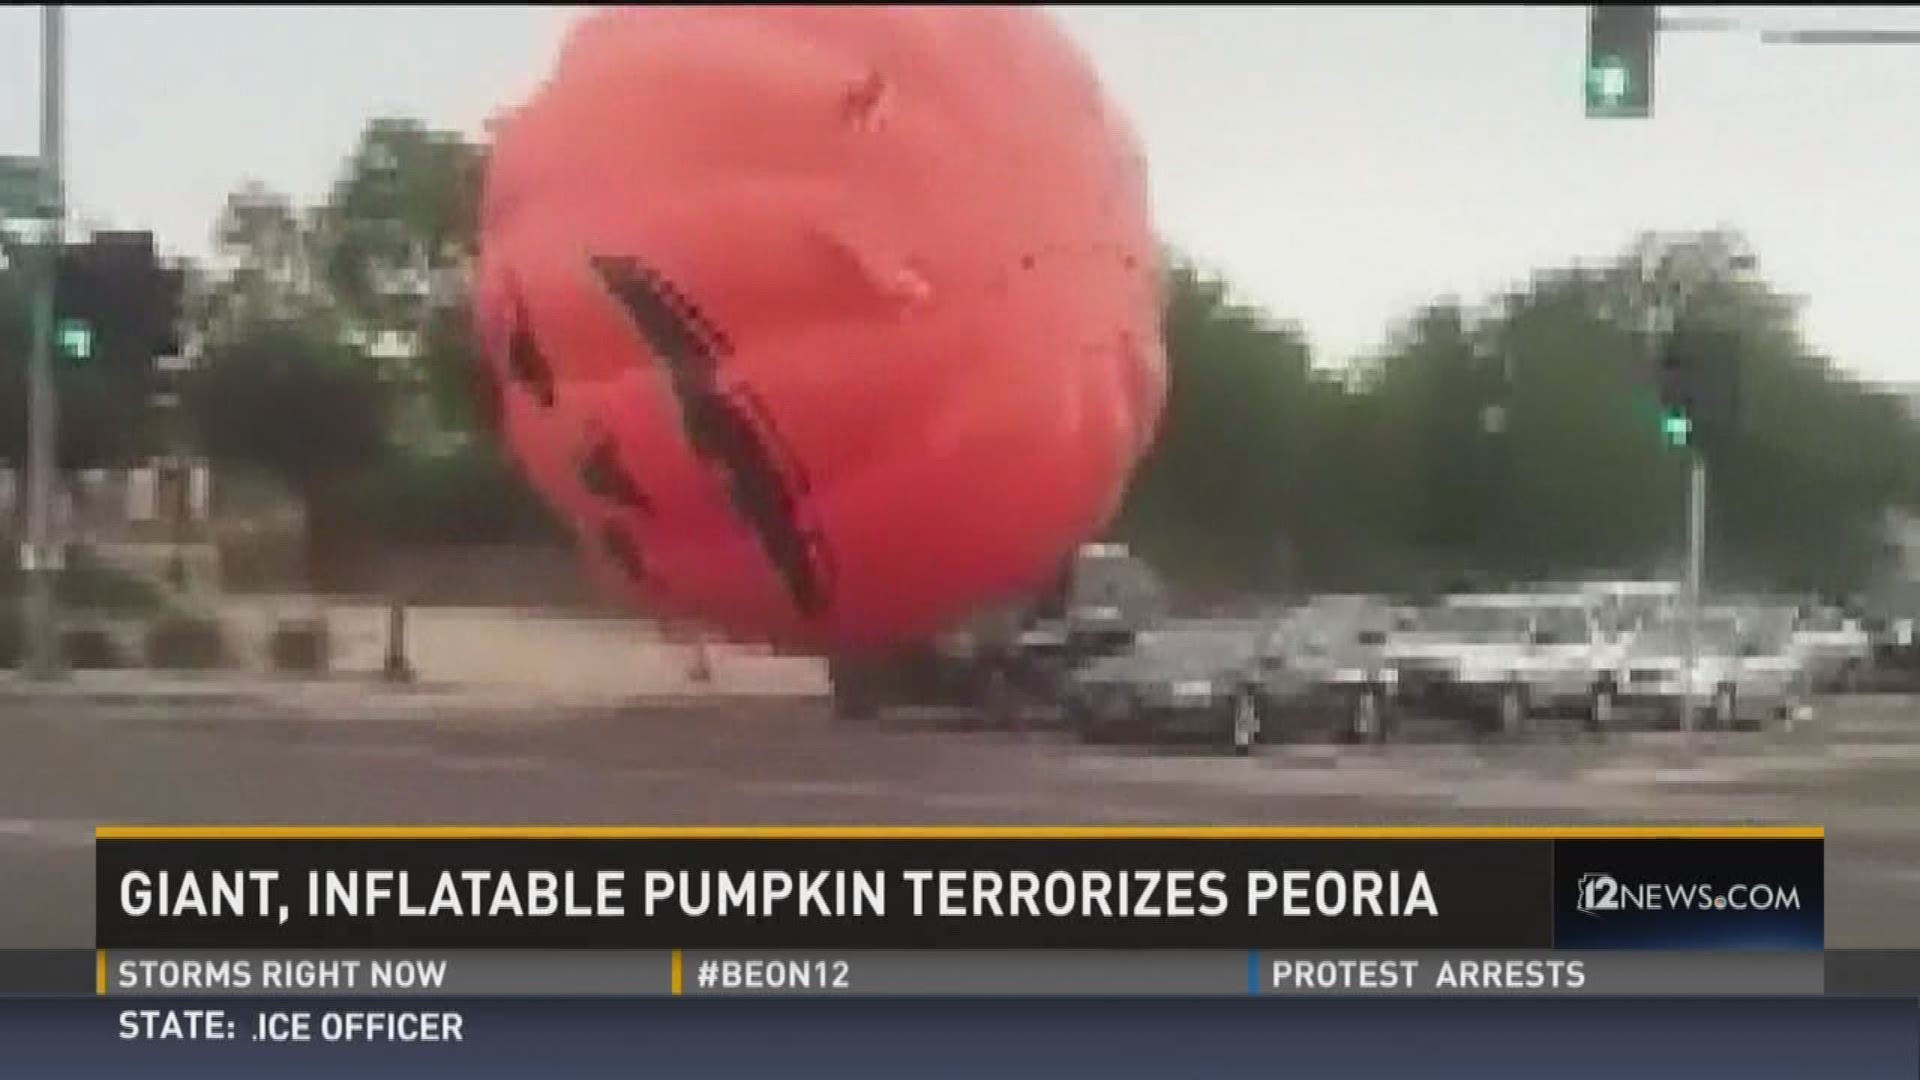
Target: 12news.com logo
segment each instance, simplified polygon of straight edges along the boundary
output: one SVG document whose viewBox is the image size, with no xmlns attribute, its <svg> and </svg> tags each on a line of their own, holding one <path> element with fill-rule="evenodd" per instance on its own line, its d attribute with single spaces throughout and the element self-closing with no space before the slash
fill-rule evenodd
<svg viewBox="0 0 1920 1080">
<path fill-rule="evenodd" d="M 1709 884 L 1624 884 L 1609 873 L 1585 873 L 1579 878 L 1576 906 L 1580 912 L 1596 917 L 1609 912 L 1642 911 L 1769 911 L 1800 910 L 1801 902 L 1797 887 L 1762 884 L 1738 884 L 1718 890 Z"/>
</svg>

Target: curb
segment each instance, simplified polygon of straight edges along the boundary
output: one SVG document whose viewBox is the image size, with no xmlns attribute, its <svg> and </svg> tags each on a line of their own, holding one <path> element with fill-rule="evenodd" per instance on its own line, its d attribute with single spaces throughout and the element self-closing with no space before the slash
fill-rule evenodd
<svg viewBox="0 0 1920 1080">
<path fill-rule="evenodd" d="M 196 686 L 187 680 L 171 686 L 100 686 L 94 679 L 69 677 L 55 682 L 30 682 L 17 678 L 0 678 L 0 703 L 72 704 L 102 706 L 268 707 L 313 716 L 339 710 L 352 714 L 372 712 L 417 716 L 438 709 L 454 709 L 467 716 L 476 713 L 532 713 L 561 711 L 662 710 L 706 709 L 778 701 L 826 700 L 827 694 L 816 690 L 766 691 L 716 689 L 693 692 L 669 688 L 656 692 L 582 694 L 544 693 L 516 688 L 433 683 L 387 684 L 376 676 L 236 683 L 225 679 Z"/>
<path fill-rule="evenodd" d="M 89 685 L 69 680 L 34 682 L 7 680 L 0 683 L 0 702 L 74 703 L 108 705 L 171 704 L 237 704 L 255 701 L 271 695 L 267 689 L 216 684 L 201 686 L 158 687 Z"/>
</svg>

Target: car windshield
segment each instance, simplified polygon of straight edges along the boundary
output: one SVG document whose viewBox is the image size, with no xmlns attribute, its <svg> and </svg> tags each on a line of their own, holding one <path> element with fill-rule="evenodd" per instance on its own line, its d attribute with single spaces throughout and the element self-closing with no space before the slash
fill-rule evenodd
<svg viewBox="0 0 1920 1080">
<path fill-rule="evenodd" d="M 1130 554 L 1093 545 L 1078 555 L 1068 593 L 1070 603 L 1077 608 L 1112 606 L 1133 610 L 1149 609 L 1160 602 L 1160 585 L 1145 563 Z"/>
<path fill-rule="evenodd" d="M 1413 630 L 1416 634 L 1448 637 L 1465 640 L 1489 642 L 1519 640 L 1525 634 L 1525 621 L 1521 614 L 1510 609 L 1470 606 L 1449 606 L 1430 610 L 1417 618 Z"/>
<path fill-rule="evenodd" d="M 1266 646 L 1269 651 L 1284 654 L 1319 654 L 1327 651 L 1328 639 L 1325 630 L 1314 626 L 1298 625 L 1277 630 L 1268 637 Z"/>
<path fill-rule="evenodd" d="M 1790 624 L 1782 620 L 1760 618 L 1743 625 L 1741 636 L 1742 648 L 1752 655 L 1777 655 L 1786 652 L 1790 643 Z"/>
<path fill-rule="evenodd" d="M 1307 610 L 1298 613 L 1274 629 L 1271 639 L 1297 650 L 1305 649 L 1323 652 L 1348 644 L 1361 643 L 1370 636 L 1377 645 L 1393 619 L 1383 612 L 1360 610 Z"/>
<path fill-rule="evenodd" d="M 1665 597 L 1628 597 L 1614 602 L 1611 607 L 1608 622 L 1614 629 L 1625 630 L 1634 629 L 1659 620 L 1673 605 Z"/>
<path fill-rule="evenodd" d="M 1584 610 L 1571 608 L 1547 609 L 1535 616 L 1534 625 L 1536 640 L 1549 644 L 1572 644 L 1589 642 L 1592 636 L 1591 625 Z"/>
<path fill-rule="evenodd" d="M 1674 621 L 1666 621 L 1654 625 L 1640 632 L 1633 641 L 1633 652 L 1643 656 L 1679 656 L 1686 648 L 1686 632 L 1684 624 Z M 1741 638 L 1737 625 L 1727 620 L 1702 620 L 1695 640 L 1697 651 L 1710 655 L 1730 655 Z"/>
<path fill-rule="evenodd" d="M 1171 659 L 1195 657 L 1229 657 L 1250 654 L 1260 639 L 1246 628 L 1232 627 L 1160 630 L 1138 636 L 1135 655 L 1158 659 Z"/>
<path fill-rule="evenodd" d="M 1800 620 L 1800 629 L 1804 631 L 1823 632 L 1836 632 L 1846 629 L 1844 617 L 1839 612 L 1824 611 L 1815 613 Z"/>
</svg>

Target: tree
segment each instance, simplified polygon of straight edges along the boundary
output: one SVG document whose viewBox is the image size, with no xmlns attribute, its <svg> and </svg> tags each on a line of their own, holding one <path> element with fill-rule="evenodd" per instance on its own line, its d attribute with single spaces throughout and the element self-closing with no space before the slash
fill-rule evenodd
<svg viewBox="0 0 1920 1080">
<path fill-rule="evenodd" d="M 1174 575 L 1204 587 L 1224 588 L 1250 581 L 1270 584 L 1283 564 L 1298 563 L 1299 539 L 1283 529 L 1301 500 L 1310 474 L 1310 389 L 1315 383 L 1305 342 L 1293 328 L 1275 325 L 1260 312 L 1230 300 L 1226 283 L 1183 260 L 1173 261 L 1166 274 L 1165 343 L 1170 379 L 1168 402 L 1156 446 L 1142 465 L 1123 512 L 1122 530 Z"/>
<path fill-rule="evenodd" d="M 325 305 L 309 269 L 314 239 L 288 197 L 251 180 L 229 196 L 215 227 L 215 250 L 229 266 L 217 280 L 217 288 L 206 294 L 210 306 L 201 312 L 203 329 L 217 334 L 226 327 L 264 318 L 289 319 L 317 313 Z"/>
<path fill-rule="evenodd" d="M 478 248 L 478 209 L 484 174 L 485 150 L 454 133 L 437 131 L 412 118 L 381 118 L 368 123 L 325 204 L 314 215 L 316 269 L 347 321 L 367 335 L 396 334 L 408 344 L 394 356 L 383 357 L 389 378 L 407 388 L 406 400 L 415 405 L 399 415 L 412 440 L 448 431 L 467 432 L 486 421 L 473 377 L 478 363 L 468 300 L 471 265 Z"/>
<path fill-rule="evenodd" d="M 1397 334 L 1380 366 L 1372 390 L 1382 401 L 1375 449 L 1401 495 L 1387 526 L 1424 562 L 1457 574 L 1487 556 L 1485 529 L 1495 518 L 1500 491 L 1500 439 L 1486 428 L 1486 409 L 1499 401 L 1497 361 L 1478 337 L 1467 312 L 1455 302 L 1430 305 Z"/>
<path fill-rule="evenodd" d="M 386 390 L 361 354 L 309 321 L 263 318 L 245 324 L 213 346 L 185 384 L 184 403 L 201 448 L 216 461 L 255 466 L 278 477 L 301 499 L 306 511 L 308 568 L 315 581 L 326 581 L 334 558 L 344 555 L 353 530 L 341 511 L 354 478 L 381 462 L 386 451 Z"/>
<path fill-rule="evenodd" d="M 407 293 L 395 288 L 400 279 L 467 267 L 477 250 L 478 208 L 484 172 L 485 151 L 454 133 L 435 131 L 413 118 L 382 118 L 369 122 L 330 196 L 323 215 L 325 278 L 347 309 L 373 323 L 408 317 Z"/>
<path fill-rule="evenodd" d="M 297 287 L 307 256 L 308 237 L 289 198 L 257 181 L 249 181 L 229 195 L 215 228 L 216 249 L 224 256 L 236 260 L 238 270 L 248 271 L 288 291 Z"/>
<path fill-rule="evenodd" d="M 352 541 L 443 540 L 478 529 L 493 538 L 547 534 L 523 479 L 502 466 L 490 441 L 464 438 L 493 429 L 468 293 L 485 150 L 411 119 L 383 118 L 368 123 L 323 205 L 305 208 L 258 184 L 246 184 L 229 198 L 217 228 L 223 272 L 206 279 L 195 306 L 213 366 L 194 382 L 204 440 L 226 460 L 259 465 L 286 480 L 306 502 L 316 574 Z M 325 398 L 330 413 L 349 418 L 341 429 L 319 432 L 311 451 L 281 438 L 287 432 L 315 433 L 319 421 L 296 406 L 309 392 Z M 211 415 L 233 407 L 250 411 L 255 421 L 224 420 Z M 264 419 L 292 408 L 282 423 Z M 366 426 L 378 417 L 380 439 Z"/>
<path fill-rule="evenodd" d="M 1401 327 L 1380 354 L 1338 378 L 1313 370 L 1299 335 L 1232 299 L 1226 283 L 1176 259 L 1169 270 L 1165 330 L 1172 386 L 1160 440 L 1137 476 L 1123 515 L 1123 531 L 1175 578 L 1233 588 L 1270 587 L 1277 552 L 1299 584 L 1320 588 L 1440 588 L 1465 580 L 1537 580 L 1594 572 L 1677 573 L 1684 559 L 1687 455 L 1661 443 L 1648 317 L 1679 314 L 1720 327 L 1742 373 L 1742 417 L 1736 430 L 1709 445 L 1709 571 L 1715 582 L 1743 588 L 1842 591 L 1871 580 L 1889 559 L 1888 511 L 1920 500 L 1920 430 L 1906 402 L 1847 380 L 1801 341 L 1795 304 L 1768 288 L 1741 236 L 1711 231 L 1694 235 L 1640 237 L 1611 263 L 1536 274 L 1529 285 L 1476 312 L 1452 300 L 1428 306 Z"/>
</svg>

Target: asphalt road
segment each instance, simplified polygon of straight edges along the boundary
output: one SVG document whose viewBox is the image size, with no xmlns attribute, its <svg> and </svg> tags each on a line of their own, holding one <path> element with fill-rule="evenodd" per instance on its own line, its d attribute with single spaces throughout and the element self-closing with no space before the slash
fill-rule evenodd
<svg viewBox="0 0 1920 1080">
<path fill-rule="evenodd" d="M 1407 742 L 1378 749 L 1279 744 L 1243 760 L 1197 751 L 1085 748 L 1054 734 L 957 733 L 894 720 L 857 726 L 834 722 L 820 702 L 763 701 L 594 710 L 423 714 L 417 719 L 262 715 L 257 708 L 5 703 L 0 712 L 0 946 L 91 946 L 91 830 L 97 823 L 403 823 L 548 824 L 1417 824 L 1750 823 L 1821 824 L 1829 827 L 1828 940 L 1835 947 L 1920 947 L 1920 699 L 1880 697 L 1828 701 L 1816 721 L 1790 733 L 1714 735 L 1688 748 L 1674 734 L 1623 734 L 1596 740 L 1552 729 L 1526 745 L 1464 743 L 1442 726 L 1413 724 Z"/>
</svg>

